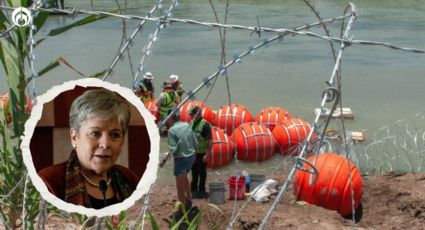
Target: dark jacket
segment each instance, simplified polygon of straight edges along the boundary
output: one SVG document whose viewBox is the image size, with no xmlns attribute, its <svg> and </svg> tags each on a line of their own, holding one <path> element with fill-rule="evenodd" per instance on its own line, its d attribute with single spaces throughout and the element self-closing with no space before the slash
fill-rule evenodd
<svg viewBox="0 0 425 230">
<path fill-rule="evenodd" d="M 57 197 L 65 201 L 66 179 L 66 169 L 67 161 L 59 164 L 48 167 L 40 171 L 38 174 L 44 182 L 51 193 Z M 127 168 L 119 165 L 114 165 L 113 168 L 117 170 L 122 177 L 130 188 L 132 192 L 135 190 L 140 179 L 136 174 Z M 84 192 L 79 192 L 68 198 L 66 202 L 87 207 L 87 194 Z M 119 194 L 116 186 L 114 186 L 114 181 L 111 181 L 115 191 Z M 128 197 L 119 197 L 120 202 Z"/>
</svg>

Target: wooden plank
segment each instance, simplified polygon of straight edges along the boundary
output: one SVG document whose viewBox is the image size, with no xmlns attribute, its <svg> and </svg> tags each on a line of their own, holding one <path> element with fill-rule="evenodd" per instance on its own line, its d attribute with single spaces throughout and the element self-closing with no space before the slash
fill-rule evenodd
<svg viewBox="0 0 425 230">
<path fill-rule="evenodd" d="M 354 116 L 352 111 L 351 108 L 342 108 L 342 114 L 340 108 L 336 108 L 332 115 L 332 118 L 339 118 L 342 116 L 347 119 L 354 119 Z M 320 115 L 321 118 L 327 117 L 330 113 L 330 109 L 326 108 L 325 107 Z M 321 111 L 320 108 L 315 108 L 314 111 L 314 115 L 317 116 L 320 112 Z"/>
<path fill-rule="evenodd" d="M 356 131 L 352 131 L 351 134 L 352 136 L 352 140 L 356 141 L 361 142 L 365 141 L 365 138 L 362 132 Z"/>
</svg>

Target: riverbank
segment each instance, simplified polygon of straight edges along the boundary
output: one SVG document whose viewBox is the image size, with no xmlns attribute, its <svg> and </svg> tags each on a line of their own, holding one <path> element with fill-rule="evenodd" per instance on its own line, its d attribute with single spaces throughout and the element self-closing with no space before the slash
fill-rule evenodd
<svg viewBox="0 0 425 230">
<path fill-rule="evenodd" d="M 364 177 L 364 191 L 362 199 L 363 211 L 362 219 L 354 225 L 354 229 L 425 229 L 425 173 L 420 174 L 409 174 L 399 175 L 393 174 L 377 175 Z M 352 219 L 345 219 L 335 212 L 301 202 L 295 202 L 292 193 L 286 193 L 270 219 L 266 229 L 321 229 L 325 230 L 334 229 L 353 229 Z M 168 224 L 176 201 L 175 184 L 166 184 L 159 186 L 155 186 L 151 195 L 149 211 L 153 214 L 161 229 L 168 229 Z M 234 204 L 232 201 L 226 200 L 224 204 L 216 206 L 224 213 L 219 213 L 216 209 L 209 207 L 206 199 L 194 200 L 193 204 L 206 211 L 198 230 L 214 229 L 226 229 L 232 216 Z M 272 203 L 259 204 L 254 202 L 250 202 L 240 214 L 233 226 L 234 229 L 257 229 Z M 59 229 L 66 225 L 66 229 L 80 229 L 80 226 L 70 219 L 63 219 L 57 216 L 52 216 L 48 218 L 46 229 Z M 133 220 L 138 216 L 142 206 L 142 200 L 127 211 L 127 220 Z M 236 201 L 237 212 L 246 201 Z M 285 175 L 279 174 L 275 178 L 281 183 Z M 152 229 L 147 222 L 144 229 Z"/>
<path fill-rule="evenodd" d="M 364 177 L 364 193 L 362 198 L 363 212 L 362 219 L 355 225 L 355 229 L 425 229 L 425 174 L 406 174 L 402 175 L 390 174 Z M 295 202 L 293 193 L 286 193 L 270 219 L 266 229 L 351 229 L 353 225 L 351 219 L 345 219 L 335 212 L 301 202 Z M 155 217 L 161 229 L 167 229 L 169 218 L 174 208 L 176 197 L 174 183 L 162 186 L 156 186 L 152 193 L 150 203 L 150 211 Z M 231 218 L 233 212 L 234 202 L 228 200 L 222 205 L 217 205 L 224 214 L 221 214 L 207 205 L 207 200 L 193 200 L 195 205 L 206 211 L 199 229 L 211 229 L 215 226 L 219 229 L 225 229 Z M 241 213 L 233 225 L 234 229 L 257 229 L 272 203 L 261 204 L 251 201 Z M 236 201 L 236 211 L 238 211 L 245 201 Z M 139 208 L 135 207 L 128 214 L 132 216 L 139 212 Z M 282 178 L 286 178 L 283 174 L 274 178 L 282 184 Z"/>
</svg>

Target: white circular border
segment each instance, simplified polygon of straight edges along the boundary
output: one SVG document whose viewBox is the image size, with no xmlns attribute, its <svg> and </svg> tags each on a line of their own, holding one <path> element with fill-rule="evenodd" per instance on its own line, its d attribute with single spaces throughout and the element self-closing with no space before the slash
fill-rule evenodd
<svg viewBox="0 0 425 230">
<path fill-rule="evenodd" d="M 154 118 L 141 101 L 130 89 L 94 78 L 86 78 L 78 80 L 66 82 L 61 85 L 55 86 L 50 89 L 44 94 L 37 97 L 33 106 L 30 117 L 25 124 L 25 129 L 21 147 L 23 154 L 23 159 L 33 184 L 44 199 L 59 208 L 70 213 L 75 212 L 89 216 L 95 216 L 100 217 L 114 215 L 133 206 L 137 200 L 147 193 L 151 185 L 155 182 L 157 175 L 159 159 L 159 133 Z M 134 106 L 135 106 L 144 119 L 150 140 L 150 149 L 149 160 L 145 171 L 135 190 L 132 195 L 120 203 L 108 206 L 104 208 L 100 209 L 87 208 L 82 206 L 65 202 L 49 192 L 45 184 L 39 176 L 36 171 L 33 163 L 29 145 L 36 126 L 41 117 L 44 103 L 51 101 L 61 93 L 65 91 L 73 90 L 76 86 L 87 87 L 102 87 L 118 93 Z"/>
</svg>

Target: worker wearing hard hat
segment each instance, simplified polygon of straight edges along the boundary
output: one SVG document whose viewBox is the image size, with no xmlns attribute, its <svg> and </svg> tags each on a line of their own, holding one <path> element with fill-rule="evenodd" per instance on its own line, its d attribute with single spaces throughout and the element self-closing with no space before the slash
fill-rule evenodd
<svg viewBox="0 0 425 230">
<path fill-rule="evenodd" d="M 136 87 L 135 92 L 138 97 L 144 102 L 151 100 L 154 98 L 154 93 L 155 89 L 152 83 L 152 81 L 154 78 L 151 72 L 146 72 L 142 79 L 138 84 Z"/>
<path fill-rule="evenodd" d="M 171 110 L 176 107 L 176 105 L 180 103 L 180 100 L 177 94 L 173 89 L 172 87 L 172 83 L 170 81 L 166 80 L 163 84 L 163 91 L 160 95 L 156 103 L 156 105 L 160 108 L 159 110 L 160 120 L 162 120 L 166 117 L 169 112 L 169 110 Z"/>
<path fill-rule="evenodd" d="M 183 86 L 182 82 L 178 79 L 178 75 L 173 74 L 171 75 L 170 76 L 170 82 L 172 83 L 172 87 L 175 92 L 176 92 L 180 99 L 181 99 L 182 96 L 185 91 L 183 90 Z"/>
</svg>

